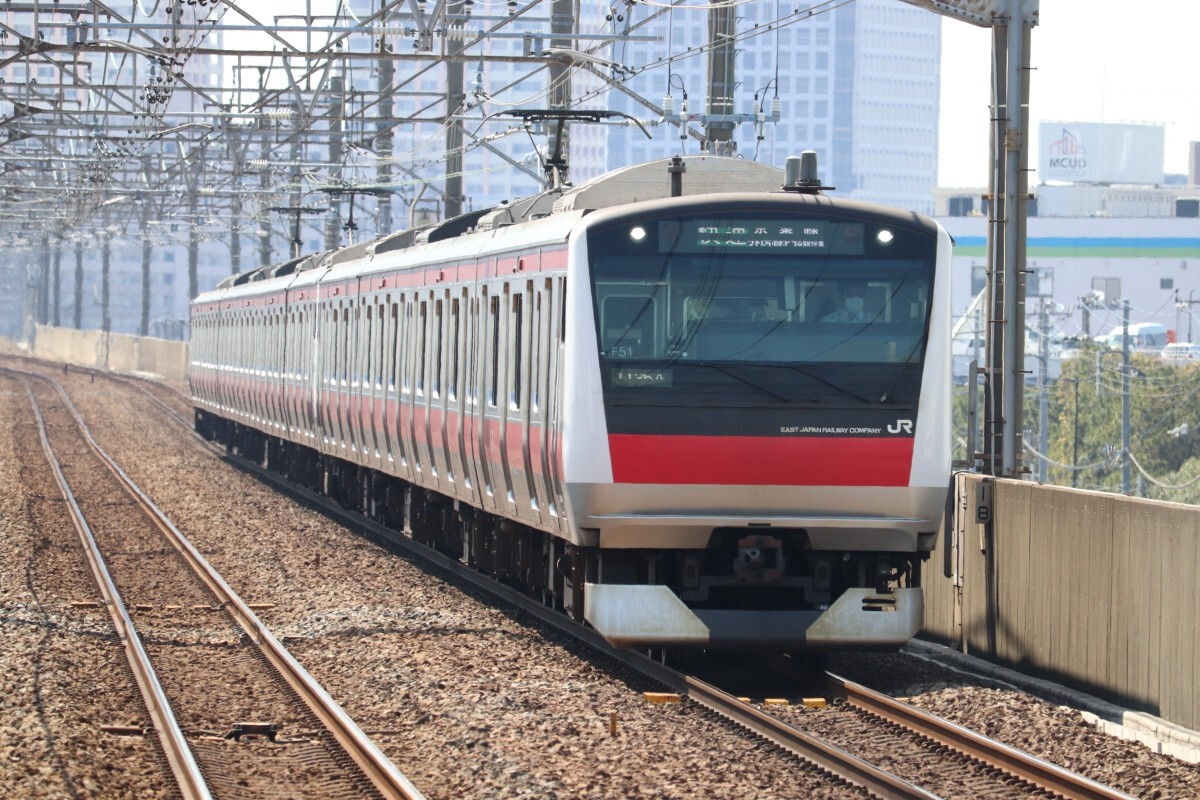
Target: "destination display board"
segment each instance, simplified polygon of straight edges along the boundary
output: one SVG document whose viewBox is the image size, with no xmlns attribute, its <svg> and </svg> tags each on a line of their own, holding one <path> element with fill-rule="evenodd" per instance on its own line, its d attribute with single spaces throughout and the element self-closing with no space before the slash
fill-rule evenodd
<svg viewBox="0 0 1200 800">
<path fill-rule="evenodd" d="M 860 223 L 844 223 L 825 220 L 804 220 L 771 218 L 730 220 L 697 218 L 685 220 L 668 220 L 659 222 L 659 251 L 666 253 L 699 253 L 715 251 L 733 251 L 768 254 L 775 253 L 826 255 L 862 255 L 864 251 L 864 225 Z"/>
</svg>

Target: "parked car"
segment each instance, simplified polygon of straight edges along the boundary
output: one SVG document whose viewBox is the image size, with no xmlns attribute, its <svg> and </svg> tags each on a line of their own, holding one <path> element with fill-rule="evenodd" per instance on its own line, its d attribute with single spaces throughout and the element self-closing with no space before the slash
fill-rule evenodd
<svg viewBox="0 0 1200 800">
<path fill-rule="evenodd" d="M 1159 323 L 1133 323 L 1128 326 L 1129 345 L 1132 350 L 1143 352 L 1160 352 L 1169 342 L 1167 329 Z M 1123 348 L 1123 343 L 1125 326 L 1116 326 L 1110 333 L 1095 337 L 1098 342 L 1112 348 Z"/>
<path fill-rule="evenodd" d="M 1194 343 L 1170 343 L 1161 352 L 1161 358 L 1165 361 L 1178 365 L 1189 363 L 1195 361 L 1200 361 L 1200 344 Z"/>
</svg>

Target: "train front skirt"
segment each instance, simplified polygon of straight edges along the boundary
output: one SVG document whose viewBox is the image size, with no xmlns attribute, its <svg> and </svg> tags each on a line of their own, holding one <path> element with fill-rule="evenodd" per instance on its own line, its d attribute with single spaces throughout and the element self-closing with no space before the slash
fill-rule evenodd
<svg viewBox="0 0 1200 800">
<path fill-rule="evenodd" d="M 848 588 L 826 610 L 765 610 L 689 609 L 668 586 L 587 583 L 585 589 L 585 619 L 610 643 L 618 647 L 640 647 L 813 649 L 901 648 L 917 634 L 923 623 L 923 594 L 920 588 L 900 588 L 884 594 L 867 588 Z"/>
</svg>

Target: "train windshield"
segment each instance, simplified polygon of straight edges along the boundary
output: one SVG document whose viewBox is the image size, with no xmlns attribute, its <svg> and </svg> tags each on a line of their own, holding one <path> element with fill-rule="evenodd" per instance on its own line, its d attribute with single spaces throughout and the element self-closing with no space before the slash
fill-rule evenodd
<svg viewBox="0 0 1200 800">
<path fill-rule="evenodd" d="M 590 265 L 603 379 L 609 401 L 654 402 L 657 396 L 677 403 L 683 393 L 709 402 L 717 394 L 746 403 L 915 403 L 924 356 L 931 304 L 936 236 L 931 230 L 903 228 L 885 222 L 789 217 L 777 210 L 741 215 L 637 219 L 596 230 L 589 237 Z"/>
</svg>

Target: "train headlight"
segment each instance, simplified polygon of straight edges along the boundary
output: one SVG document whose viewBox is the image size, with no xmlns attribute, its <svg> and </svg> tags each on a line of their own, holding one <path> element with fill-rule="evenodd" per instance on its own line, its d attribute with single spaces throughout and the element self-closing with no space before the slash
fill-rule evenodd
<svg viewBox="0 0 1200 800">
<path fill-rule="evenodd" d="M 878 242 L 883 245 L 890 245 L 894 239 L 894 233 L 888 229 L 881 229 L 877 232 L 876 237 Z"/>
<path fill-rule="evenodd" d="M 630 231 L 630 236 L 632 240 L 639 242 L 646 238 L 647 232 L 645 228 L 641 226 L 635 226 Z"/>
</svg>

